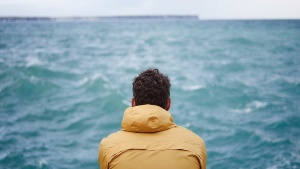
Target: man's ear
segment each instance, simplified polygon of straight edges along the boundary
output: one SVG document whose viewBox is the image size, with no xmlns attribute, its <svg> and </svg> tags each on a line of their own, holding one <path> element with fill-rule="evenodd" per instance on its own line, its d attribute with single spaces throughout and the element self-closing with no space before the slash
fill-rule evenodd
<svg viewBox="0 0 300 169">
<path fill-rule="evenodd" d="M 168 100 L 167 105 L 165 109 L 168 111 L 170 109 L 171 103 L 171 98 L 168 98 Z"/>
<path fill-rule="evenodd" d="M 135 99 L 133 98 L 132 97 L 131 102 L 132 107 L 133 107 L 137 104 L 135 104 Z"/>
</svg>

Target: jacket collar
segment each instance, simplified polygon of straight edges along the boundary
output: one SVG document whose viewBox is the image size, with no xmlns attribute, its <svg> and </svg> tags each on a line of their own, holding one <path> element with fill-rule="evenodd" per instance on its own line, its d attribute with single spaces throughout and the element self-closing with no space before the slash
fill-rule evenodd
<svg viewBox="0 0 300 169">
<path fill-rule="evenodd" d="M 141 106 L 130 107 L 125 110 L 122 122 L 122 130 L 124 131 L 133 132 L 137 132 L 150 133 L 157 132 L 169 129 L 176 126 L 173 121 L 173 119 L 170 113 L 164 109 L 158 106 L 152 105 L 139 105 Z"/>
</svg>

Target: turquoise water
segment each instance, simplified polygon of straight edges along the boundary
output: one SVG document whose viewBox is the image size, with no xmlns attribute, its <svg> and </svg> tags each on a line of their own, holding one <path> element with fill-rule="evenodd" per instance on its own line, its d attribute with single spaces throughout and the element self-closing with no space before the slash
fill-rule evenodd
<svg viewBox="0 0 300 169">
<path fill-rule="evenodd" d="M 158 68 L 170 77 L 172 85 L 171 93 L 172 101 L 171 111 L 177 124 L 187 127 L 202 137 L 206 143 L 208 156 L 207 167 L 212 169 L 227 168 L 300 168 L 300 20 L 272 21 L 215 21 L 117 20 L 111 21 L 67 21 L 63 22 L 51 21 L 38 21 L 0 22 L 0 168 L 99 168 L 97 162 L 98 145 L 102 138 L 120 129 L 123 110 L 130 105 L 132 80 L 141 70 L 151 67 Z"/>
</svg>

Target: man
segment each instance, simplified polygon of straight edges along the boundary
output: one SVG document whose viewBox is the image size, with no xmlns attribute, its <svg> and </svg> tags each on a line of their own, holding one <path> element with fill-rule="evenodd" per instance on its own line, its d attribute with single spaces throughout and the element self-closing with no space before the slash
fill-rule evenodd
<svg viewBox="0 0 300 169">
<path fill-rule="evenodd" d="M 171 85 L 168 77 L 160 73 L 158 69 L 148 69 L 143 72 L 133 80 L 133 90 L 132 107 L 125 109 L 124 116 L 122 122 L 122 127 L 121 131 L 112 134 L 102 140 L 100 144 L 98 161 L 100 165 L 101 169 L 206 169 L 206 148 L 202 139 L 191 131 L 185 128 L 178 126 L 174 123 L 171 115 L 168 111 L 171 105 L 170 90 Z"/>
</svg>

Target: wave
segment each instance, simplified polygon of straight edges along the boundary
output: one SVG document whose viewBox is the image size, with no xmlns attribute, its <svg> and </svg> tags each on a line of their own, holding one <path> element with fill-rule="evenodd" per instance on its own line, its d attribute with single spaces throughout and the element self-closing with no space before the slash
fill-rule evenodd
<svg viewBox="0 0 300 169">
<path fill-rule="evenodd" d="M 287 141 L 287 139 L 275 137 L 276 136 L 272 136 L 266 132 L 265 132 L 261 130 L 256 130 L 255 129 L 254 134 L 259 137 L 264 141 L 271 143 L 278 143 L 282 142 Z"/>
<path fill-rule="evenodd" d="M 76 87 L 81 87 L 88 84 L 92 86 L 92 84 L 93 86 L 95 82 L 96 84 L 98 80 L 102 81 L 104 83 L 108 81 L 106 77 L 101 74 L 97 73 L 93 73 L 92 75 L 88 76 L 86 76 L 82 78 L 81 79 L 74 82 L 73 85 Z"/>
<path fill-rule="evenodd" d="M 185 91 L 193 91 L 205 88 L 205 86 L 203 85 L 199 85 L 201 84 L 197 85 L 184 86 L 181 88 Z"/>
<path fill-rule="evenodd" d="M 37 66 L 39 66 L 43 64 L 43 62 L 37 57 L 30 56 L 32 57 L 27 57 L 25 61 L 25 63 L 26 67 Z"/>
<path fill-rule="evenodd" d="M 244 107 L 245 108 L 239 109 L 232 109 L 233 112 L 243 114 L 247 114 L 259 109 L 266 107 L 268 104 L 268 103 L 260 101 L 256 101 L 258 100 L 251 102 Z"/>
<path fill-rule="evenodd" d="M 86 22 L 82 23 L 64 22 L 36 22 L 2 23 L 0 58 L 0 168 L 97 168 L 97 151 L 100 140 L 112 132 L 119 130 L 124 109 L 130 105 L 132 79 L 141 71 L 149 67 L 156 67 L 169 76 L 172 84 L 171 91 L 172 102 L 171 111 L 177 124 L 185 126 L 201 136 L 207 144 L 208 164 L 207 168 L 278 168 L 299 168 L 299 127 L 299 62 L 299 21 L 217 21 L 183 22 L 179 24 L 175 22 L 132 22 L 128 23 L 112 22 L 106 23 Z"/>
</svg>

